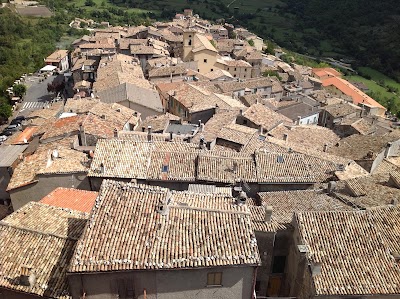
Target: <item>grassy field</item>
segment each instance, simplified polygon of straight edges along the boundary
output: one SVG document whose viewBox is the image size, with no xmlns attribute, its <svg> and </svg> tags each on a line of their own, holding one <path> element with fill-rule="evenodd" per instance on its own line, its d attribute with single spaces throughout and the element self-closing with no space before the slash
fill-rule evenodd
<svg viewBox="0 0 400 299">
<path fill-rule="evenodd" d="M 381 86 L 377 81 L 383 82 L 387 85 L 397 86 L 398 83 L 384 75 L 376 71 L 369 68 L 361 68 L 368 72 L 368 76 L 372 76 L 375 80 L 370 79 L 357 75 L 353 75 L 347 76 L 344 78 L 351 82 L 356 82 L 365 84 L 369 89 L 368 93 L 377 101 L 386 107 L 393 113 L 397 115 L 400 111 L 400 99 L 399 95 L 389 91 L 386 87 Z M 384 80 L 387 79 L 387 81 Z"/>
<path fill-rule="evenodd" d="M 389 86 L 395 88 L 400 92 L 400 83 L 375 70 L 368 67 L 361 67 L 360 66 L 359 71 L 361 75 L 369 77 L 374 81 L 380 83 L 385 83 L 382 85 Z"/>
<path fill-rule="evenodd" d="M 381 86 L 374 81 L 363 77 L 358 75 L 350 75 L 352 76 L 347 76 L 344 78 L 351 82 L 356 82 L 365 84 L 369 89 L 370 90 L 374 92 L 381 93 L 383 97 L 387 97 L 389 98 L 394 96 L 392 92 L 387 91 L 387 89 Z"/>
</svg>

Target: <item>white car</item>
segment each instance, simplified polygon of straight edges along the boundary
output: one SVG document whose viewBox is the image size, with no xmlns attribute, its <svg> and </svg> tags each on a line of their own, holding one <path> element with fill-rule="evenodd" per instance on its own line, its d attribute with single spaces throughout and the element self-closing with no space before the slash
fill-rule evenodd
<svg viewBox="0 0 400 299">
<path fill-rule="evenodd" d="M 8 138 L 8 137 L 4 135 L 0 135 L 0 144 L 7 140 Z"/>
</svg>

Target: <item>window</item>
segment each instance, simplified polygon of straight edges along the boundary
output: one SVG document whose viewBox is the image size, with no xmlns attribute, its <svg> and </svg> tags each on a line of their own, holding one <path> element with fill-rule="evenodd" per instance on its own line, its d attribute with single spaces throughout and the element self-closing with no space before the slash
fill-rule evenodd
<svg viewBox="0 0 400 299">
<path fill-rule="evenodd" d="M 207 59 L 202 60 L 205 62 L 203 63 L 207 63 Z"/>
<path fill-rule="evenodd" d="M 286 260 L 286 256 L 274 256 L 273 260 L 272 273 L 284 273 Z"/>
<path fill-rule="evenodd" d="M 213 72 L 213 69 L 211 69 L 211 72 Z"/>
<path fill-rule="evenodd" d="M 222 284 L 222 272 L 216 272 L 214 273 L 208 273 L 207 276 L 207 286 L 221 286 Z"/>
<path fill-rule="evenodd" d="M 234 71 L 238 70 L 236 69 L 238 68 L 234 68 Z"/>
<path fill-rule="evenodd" d="M 234 74 L 234 77 L 236 77 L 236 74 Z"/>
<path fill-rule="evenodd" d="M 163 165 L 162 170 L 162 172 L 168 172 L 169 170 L 169 166 L 167 165 Z"/>
</svg>

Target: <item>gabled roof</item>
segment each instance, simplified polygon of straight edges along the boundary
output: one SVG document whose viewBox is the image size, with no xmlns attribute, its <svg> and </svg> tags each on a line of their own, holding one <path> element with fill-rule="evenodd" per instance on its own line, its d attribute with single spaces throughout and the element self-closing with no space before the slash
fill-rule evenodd
<svg viewBox="0 0 400 299">
<path fill-rule="evenodd" d="M 325 146 L 331 147 L 338 143 L 340 139 L 333 131 L 327 128 L 319 126 L 301 125 L 288 127 L 282 124 L 268 132 L 268 135 L 270 135 L 277 139 L 284 140 L 286 133 L 289 145 L 293 143 L 317 150 L 323 151 Z"/>
<path fill-rule="evenodd" d="M 66 273 L 67 267 L 75 247 L 75 242 L 80 236 L 84 228 L 88 214 L 39 203 L 31 202 L 9 216 L 0 221 L 0 264 L 2 268 L 0 275 L 0 287 L 20 292 L 48 298 L 70 298 Z M 31 267 L 36 279 L 33 288 L 19 282 L 22 267 Z"/>
<path fill-rule="evenodd" d="M 191 51 L 194 53 L 204 50 L 208 50 L 214 52 L 218 52 L 205 35 L 195 34 L 195 38 L 194 43 L 195 48 Z"/>
<path fill-rule="evenodd" d="M 46 63 L 59 62 L 68 55 L 69 50 L 57 50 L 54 52 L 45 59 L 45 61 Z"/>
<path fill-rule="evenodd" d="M 386 146 L 388 142 L 392 142 L 400 140 L 400 133 L 395 131 L 384 136 L 364 135 L 352 135 L 348 137 L 344 138 L 338 142 L 337 146 L 331 147 L 328 152 L 332 154 L 346 158 L 355 160 L 368 159 L 374 159 L 379 153 L 383 151 Z"/>
<path fill-rule="evenodd" d="M 64 138 L 63 140 L 45 144 L 40 146 L 33 155 L 24 158 L 24 160 L 15 168 L 12 176 L 7 188 L 7 190 L 11 190 L 34 182 L 37 174 L 48 174 L 79 173 L 83 173 L 87 172 L 88 168 L 86 164 L 87 162 L 87 154 L 70 149 L 70 142 L 72 142 L 72 138 Z M 59 158 L 51 159 L 51 155 L 54 150 L 57 150 Z"/>
<path fill-rule="evenodd" d="M 294 122 L 285 116 L 276 112 L 271 109 L 260 103 L 256 103 L 251 106 L 243 113 L 243 117 L 258 126 L 261 126 L 263 129 L 268 131 L 282 123 L 288 124 L 292 124 Z"/>
<path fill-rule="evenodd" d="M 327 76 L 332 77 L 341 77 L 342 75 L 342 74 L 333 68 L 329 67 L 325 68 L 314 68 L 313 67 L 312 72 L 319 77 L 323 77 Z"/>
<path fill-rule="evenodd" d="M 297 153 L 270 153 L 261 151 L 257 151 L 255 156 L 257 171 L 257 178 L 258 182 L 265 183 L 304 183 L 311 184 L 318 181 L 316 174 L 312 171 L 311 166 L 307 162 L 307 156 Z"/>
<path fill-rule="evenodd" d="M 327 79 L 323 80 L 323 85 L 324 87 L 333 85 L 343 93 L 352 98 L 354 104 L 366 104 L 383 109 L 386 111 L 386 108 L 370 97 L 363 92 L 347 81 L 341 78 L 337 77 L 332 77 Z"/>
<path fill-rule="evenodd" d="M 221 203 L 222 199 L 218 200 L 219 195 L 213 194 L 193 197 L 187 193 L 171 192 L 165 189 L 136 186 L 128 183 L 123 183 L 106 180 L 102 185 L 99 196 L 84 234 L 78 243 L 69 270 L 71 272 L 97 272 L 141 270 L 176 269 L 193 269 L 201 267 L 234 266 L 257 266 L 260 261 L 257 244 L 251 225 L 249 213 L 243 208 L 233 204 L 232 199 L 230 205 Z M 131 250 L 131 246 L 126 246 L 126 233 L 131 234 L 130 239 L 135 244 L 136 250 Z M 113 239 L 112 245 L 105 241 L 109 238 Z M 240 226 L 240 234 L 235 230 Z M 164 207 L 160 214 L 160 205 Z M 223 206 L 217 205 L 219 201 Z M 214 237 L 209 239 L 211 233 Z"/>
<path fill-rule="evenodd" d="M 351 212 L 310 212 L 298 213 L 296 217 L 301 245 L 306 245 L 308 249 L 306 255 L 308 262 L 312 264 L 318 263 L 321 268 L 320 273 L 310 277 L 315 296 L 327 296 L 394 295 L 400 293 L 400 276 L 399 265 L 392 256 L 400 252 L 400 246 L 398 241 L 400 237 L 400 211 L 399 207 L 388 207 L 374 210 Z"/>
<path fill-rule="evenodd" d="M 197 174 L 198 180 L 213 182 L 235 183 L 242 180 L 249 182 L 257 182 L 256 170 L 256 166 L 252 155 L 230 152 L 227 151 L 223 152 L 216 152 L 214 151 L 210 153 L 199 154 Z"/>
</svg>

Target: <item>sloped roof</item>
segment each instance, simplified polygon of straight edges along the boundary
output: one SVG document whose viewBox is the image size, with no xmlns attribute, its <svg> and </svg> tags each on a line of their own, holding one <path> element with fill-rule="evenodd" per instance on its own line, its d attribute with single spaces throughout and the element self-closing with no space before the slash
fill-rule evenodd
<svg viewBox="0 0 400 299">
<path fill-rule="evenodd" d="M 153 189 L 108 180 L 103 182 L 100 192 L 86 230 L 84 234 L 78 243 L 70 268 L 70 272 L 102 272 L 120 270 L 188 269 L 202 267 L 257 265 L 260 261 L 257 244 L 251 225 L 249 212 L 243 211 L 232 211 L 235 207 L 215 209 L 199 206 L 200 200 L 194 199 L 180 203 L 187 196 L 180 196 L 161 188 Z M 137 249 L 132 251 L 130 246 L 125 246 L 126 242 L 125 238 L 127 233 L 132 234 L 130 238 L 134 242 Z M 168 214 L 168 217 L 157 212 L 161 203 Z M 109 245 L 104 238 L 111 238 L 115 241 Z M 235 230 L 240 226 L 240 234 Z M 208 238 L 211 233 L 216 238 Z M 212 193 L 213 202 L 216 195 Z M 119 200 L 115 201 L 116 196 Z"/>
<path fill-rule="evenodd" d="M 197 174 L 197 179 L 207 181 L 214 182 L 235 183 L 242 180 L 249 182 L 253 182 L 257 181 L 256 170 L 256 166 L 252 155 L 238 153 L 227 151 L 224 152 L 220 151 L 218 152 L 214 151 L 210 153 L 199 154 Z"/>
<path fill-rule="evenodd" d="M 347 81 L 341 78 L 337 77 L 333 77 L 323 80 L 323 85 L 324 87 L 332 85 L 339 89 L 341 92 L 349 96 L 353 99 L 353 103 L 356 104 L 361 104 L 363 103 L 386 110 L 386 108 L 370 97 L 363 92 Z"/>
<path fill-rule="evenodd" d="M 285 116 L 276 112 L 271 109 L 260 103 L 256 103 L 251 106 L 243 113 L 243 117 L 247 119 L 256 125 L 261 127 L 265 130 L 269 131 L 276 126 L 282 123 L 291 124 L 294 122 Z"/>
<path fill-rule="evenodd" d="M 47 298 L 71 298 L 69 293 L 66 272 L 71 257 L 75 247 L 75 243 L 82 232 L 89 214 L 51 206 L 40 203 L 30 202 L 0 222 L 0 262 L 2 269 L 0 276 L 0 287 Z M 36 277 L 36 281 L 32 287 L 18 283 L 22 266 L 31 267 Z"/>
<path fill-rule="evenodd" d="M 300 236 L 300 242 L 308 247 L 307 259 L 312 263 L 319 263 L 321 267 L 321 272 L 311 278 L 315 295 L 341 296 L 352 295 L 394 295 L 400 293 L 400 276 L 399 265 L 392 256 L 400 251 L 399 241 L 400 235 L 400 227 L 399 223 L 400 211 L 399 207 L 388 207 L 374 210 L 351 212 L 305 212 L 296 214 L 296 220 Z"/>
<path fill-rule="evenodd" d="M 68 188 L 58 187 L 39 201 L 42 203 L 57 207 L 63 208 L 89 213 L 94 205 L 95 200 L 98 195 L 98 192 L 90 191 Z"/>
</svg>

